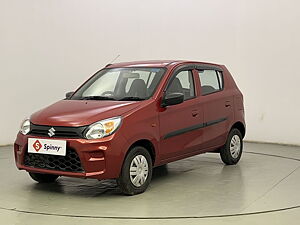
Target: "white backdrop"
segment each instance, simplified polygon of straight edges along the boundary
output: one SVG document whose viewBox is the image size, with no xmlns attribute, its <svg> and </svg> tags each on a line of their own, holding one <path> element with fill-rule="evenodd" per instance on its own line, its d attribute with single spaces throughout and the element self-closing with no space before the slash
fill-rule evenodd
<svg viewBox="0 0 300 225">
<path fill-rule="evenodd" d="M 294 0 L 179 0 L 154 0 L 150 1 L 138 0 L 114 0 L 110 1 L 98 0 L 81 1 L 77 0 L 0 0 L 0 94 L 1 98 L 0 115 L 0 144 L 13 143 L 20 121 L 31 113 L 64 97 L 65 92 L 73 90 L 96 71 L 105 65 L 117 55 L 122 55 L 117 61 L 124 61 L 154 59 L 186 59 L 215 62 L 227 65 L 244 94 L 246 110 L 247 128 L 246 140 L 292 144 L 300 144 L 299 132 L 300 124 L 298 117 L 300 113 L 299 93 L 300 73 L 298 67 L 300 59 L 300 1 Z"/>
</svg>

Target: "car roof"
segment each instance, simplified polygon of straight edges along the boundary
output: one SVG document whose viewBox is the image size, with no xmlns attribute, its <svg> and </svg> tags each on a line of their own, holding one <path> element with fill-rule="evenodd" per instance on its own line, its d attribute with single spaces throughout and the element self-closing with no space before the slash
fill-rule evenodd
<svg viewBox="0 0 300 225">
<path fill-rule="evenodd" d="M 116 63 L 107 65 L 106 68 L 110 68 L 127 67 L 171 67 L 176 66 L 180 64 L 190 63 L 201 64 L 207 65 L 220 66 L 220 65 L 212 63 L 202 62 L 193 61 L 183 60 L 149 60 L 145 61 L 141 61 L 125 62 Z"/>
</svg>

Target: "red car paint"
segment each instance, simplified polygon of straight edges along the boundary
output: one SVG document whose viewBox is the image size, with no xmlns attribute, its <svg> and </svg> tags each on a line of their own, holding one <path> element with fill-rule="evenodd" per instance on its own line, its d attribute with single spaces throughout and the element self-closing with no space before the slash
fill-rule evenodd
<svg viewBox="0 0 300 225">
<path fill-rule="evenodd" d="M 30 118 L 31 123 L 39 125 L 70 127 L 77 127 L 89 125 L 100 120 L 117 116 L 122 116 L 122 124 L 116 132 L 109 136 L 100 139 L 90 140 L 82 138 L 68 138 L 42 137 L 34 135 L 25 135 L 18 133 L 14 146 L 15 158 L 17 167 L 30 172 L 77 177 L 86 177 L 100 179 L 107 179 L 119 177 L 124 159 L 129 149 L 137 143 L 144 146 L 150 151 L 153 158 L 154 166 L 157 166 L 205 152 L 215 151 L 225 144 L 227 136 L 232 127 L 238 127 L 244 136 L 245 127 L 243 101 L 243 97 L 226 66 L 208 63 L 184 61 L 143 61 L 138 62 L 120 63 L 107 66 L 106 68 L 159 67 L 167 68 L 165 73 L 152 97 L 143 101 L 102 101 L 80 100 L 62 100 L 33 114 Z M 24 164 L 24 156 L 27 151 L 28 137 L 52 139 L 62 139 L 67 141 L 67 147 L 76 151 L 80 159 L 84 172 L 70 172 L 29 167 Z M 168 82 L 176 69 L 183 66 L 190 66 L 192 71 L 195 87 L 196 97 L 180 104 L 161 108 L 161 102 Z M 202 95 L 200 80 L 196 69 L 191 66 L 198 65 L 205 67 L 215 67 L 222 70 L 224 86 L 224 90 L 208 95 Z M 183 130 L 201 123 L 204 126 L 187 131 Z M 182 132 L 178 135 L 176 131 Z"/>
</svg>

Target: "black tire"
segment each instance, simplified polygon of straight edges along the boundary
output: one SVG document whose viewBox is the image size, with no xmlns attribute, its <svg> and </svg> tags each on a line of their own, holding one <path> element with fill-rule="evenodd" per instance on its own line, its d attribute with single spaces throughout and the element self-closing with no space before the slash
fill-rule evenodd
<svg viewBox="0 0 300 225">
<path fill-rule="evenodd" d="M 118 179 L 117 178 L 117 182 L 123 194 L 128 195 L 134 195 L 142 193 L 146 190 L 149 185 L 151 181 L 152 175 L 152 159 L 148 151 L 144 147 L 140 146 L 135 146 L 130 150 L 125 159 L 123 164 L 121 173 Z M 133 162 L 134 159 L 139 155 L 143 156 L 146 160 L 148 165 L 148 173 L 146 178 L 144 182 L 141 186 L 136 186 L 132 181 L 130 177 L 130 167 Z"/>
<path fill-rule="evenodd" d="M 223 162 L 227 165 L 234 165 L 238 163 L 241 157 L 243 148 L 243 140 L 241 132 L 238 129 L 234 128 L 229 132 L 226 143 L 220 150 L 220 155 Z M 238 136 L 240 143 L 240 147 L 237 155 L 237 153 L 235 153 L 235 154 L 230 151 L 231 142 L 233 138 L 237 139 Z"/>
<path fill-rule="evenodd" d="M 48 174 L 35 173 L 29 172 L 29 174 L 31 178 L 39 183 L 52 183 L 56 181 L 56 179 L 60 176 L 56 175 Z"/>
</svg>

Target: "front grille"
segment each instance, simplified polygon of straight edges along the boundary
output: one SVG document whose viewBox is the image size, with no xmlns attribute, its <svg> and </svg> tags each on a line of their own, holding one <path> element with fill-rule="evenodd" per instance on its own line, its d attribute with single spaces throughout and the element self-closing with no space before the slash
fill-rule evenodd
<svg viewBox="0 0 300 225">
<path fill-rule="evenodd" d="M 85 129 L 86 129 L 86 126 L 78 127 L 69 127 L 53 126 L 39 125 L 31 124 L 31 129 L 29 133 L 29 135 L 40 136 L 47 136 L 49 137 L 48 133 L 51 128 L 54 128 L 54 135 L 50 137 L 69 138 L 83 138 L 83 134 Z"/>
<path fill-rule="evenodd" d="M 81 165 L 80 159 L 77 153 L 72 149 L 67 149 L 66 156 L 60 156 L 43 154 L 31 153 L 26 152 L 24 162 L 26 166 L 43 169 L 54 170 L 69 172 L 79 172 L 77 173 L 84 172 L 84 171 Z"/>
</svg>

